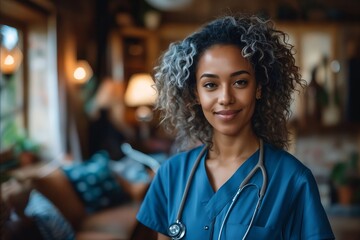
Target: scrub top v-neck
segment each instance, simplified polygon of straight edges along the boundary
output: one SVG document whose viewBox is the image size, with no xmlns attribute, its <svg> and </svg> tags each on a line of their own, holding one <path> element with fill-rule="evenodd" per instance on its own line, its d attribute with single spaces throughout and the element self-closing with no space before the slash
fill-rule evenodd
<svg viewBox="0 0 360 240">
<path fill-rule="evenodd" d="M 268 187 L 262 204 L 255 218 L 254 224 L 251 228 L 247 239 L 333 239 L 333 235 L 324 210 L 320 202 L 316 183 L 310 171 L 301 163 L 291 155 L 282 150 L 276 149 L 269 145 L 264 143 L 264 162 L 268 177 Z M 181 221 L 186 227 L 186 234 L 183 239 L 217 239 L 221 225 L 225 217 L 226 212 L 240 184 L 258 162 L 259 150 L 246 160 L 219 190 L 215 192 L 210 184 L 206 171 L 205 162 L 206 153 L 202 158 L 193 178 L 183 211 Z M 187 180 L 196 159 L 202 147 L 198 147 L 190 151 L 178 154 L 167 161 L 162 165 L 155 177 L 146 195 L 137 217 L 140 222 L 152 229 L 163 234 L 167 235 L 168 226 L 175 221 Z M 245 233 L 258 200 L 258 194 L 262 185 L 262 173 L 258 171 L 250 180 L 250 186 L 244 189 L 237 200 L 228 217 L 222 235 L 222 239 L 241 239 Z"/>
</svg>

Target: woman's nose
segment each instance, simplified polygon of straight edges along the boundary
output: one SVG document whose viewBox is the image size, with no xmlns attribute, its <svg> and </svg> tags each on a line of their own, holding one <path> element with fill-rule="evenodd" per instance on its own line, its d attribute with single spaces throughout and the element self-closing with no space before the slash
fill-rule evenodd
<svg viewBox="0 0 360 240">
<path fill-rule="evenodd" d="M 219 94 L 219 104 L 224 105 L 232 104 L 234 101 L 234 97 L 232 93 L 230 88 L 228 87 L 223 87 Z"/>
</svg>

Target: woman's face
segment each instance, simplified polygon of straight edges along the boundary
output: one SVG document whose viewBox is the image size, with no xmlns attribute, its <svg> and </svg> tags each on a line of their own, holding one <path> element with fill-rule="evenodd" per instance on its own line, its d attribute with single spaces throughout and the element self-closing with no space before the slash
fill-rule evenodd
<svg viewBox="0 0 360 240">
<path fill-rule="evenodd" d="M 241 51 L 237 46 L 231 45 L 215 45 L 205 51 L 199 60 L 196 72 L 196 77 L 197 97 L 203 112 L 207 120 L 214 129 L 214 134 L 222 134 L 232 136 L 238 136 L 243 130 L 248 131 L 252 131 L 251 120 L 254 112 L 256 101 L 256 92 L 260 93 L 260 88 L 257 88 L 254 70 L 249 62 L 241 56 Z"/>
</svg>

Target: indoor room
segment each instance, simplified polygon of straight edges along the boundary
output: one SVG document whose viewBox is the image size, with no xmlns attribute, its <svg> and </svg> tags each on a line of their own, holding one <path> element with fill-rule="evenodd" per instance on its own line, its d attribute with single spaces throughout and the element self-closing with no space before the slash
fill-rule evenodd
<svg viewBox="0 0 360 240">
<path fill-rule="evenodd" d="M 159 63 L 159 59 L 172 43 L 180 41 L 215 18 L 236 13 L 254 14 L 265 20 L 272 20 L 275 27 L 287 34 L 285 38 L 293 47 L 292 51 L 302 78 L 306 84 L 293 93 L 287 125 L 290 142 L 287 150 L 311 170 L 317 185 L 321 202 L 337 240 L 356 240 L 360 239 L 360 99 L 360 0 L 257 0 L 251 1 L 221 0 L 0 0 L 0 138 L 0 172 L 1 196 L 0 221 L 1 239 L 8 240 L 26 239 L 61 240 L 67 239 L 88 240 L 116 240 L 157 239 L 135 219 L 140 206 L 159 167 L 180 150 L 176 131 L 168 131 L 162 126 L 163 116 L 155 107 L 158 94 L 154 87 L 154 68 Z"/>
</svg>

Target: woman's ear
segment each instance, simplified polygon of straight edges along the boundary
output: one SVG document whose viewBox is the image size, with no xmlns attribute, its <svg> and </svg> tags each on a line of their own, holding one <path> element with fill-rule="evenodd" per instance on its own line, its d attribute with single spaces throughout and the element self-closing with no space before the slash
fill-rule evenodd
<svg viewBox="0 0 360 240">
<path fill-rule="evenodd" d="M 195 100 L 196 104 L 202 105 L 200 103 L 200 101 L 197 89 L 195 91 Z"/>
<path fill-rule="evenodd" d="M 256 98 L 257 100 L 261 99 L 261 85 L 258 85 L 257 89 L 256 90 Z"/>
</svg>

